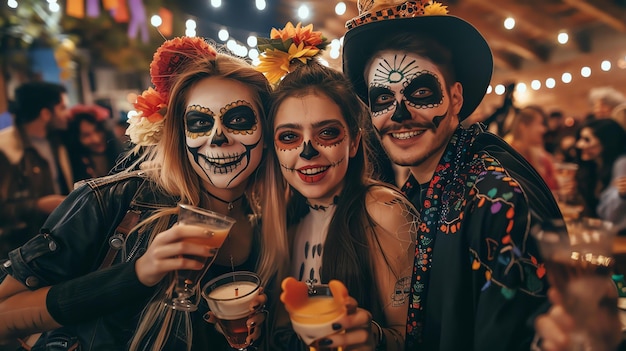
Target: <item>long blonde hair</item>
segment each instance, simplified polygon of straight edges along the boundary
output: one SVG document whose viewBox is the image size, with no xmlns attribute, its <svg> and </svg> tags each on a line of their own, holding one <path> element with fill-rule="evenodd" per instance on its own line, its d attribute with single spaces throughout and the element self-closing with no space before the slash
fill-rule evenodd
<svg viewBox="0 0 626 351">
<path fill-rule="evenodd" d="M 270 86 L 264 76 L 255 70 L 245 61 L 226 54 L 218 53 L 215 59 L 209 58 L 195 58 L 173 77 L 173 84 L 169 95 L 168 108 L 163 125 L 162 138 L 158 144 L 148 148 L 140 158 L 144 163 L 157 166 L 147 170 L 146 175 L 161 189 L 167 193 L 180 197 L 180 202 L 207 207 L 201 196 L 202 185 L 198 175 L 189 162 L 185 140 L 184 112 L 189 91 L 200 81 L 207 78 L 216 77 L 236 80 L 246 85 L 256 93 L 255 102 L 262 114 L 261 119 L 264 138 L 268 136 L 265 114 L 269 100 Z M 163 307 L 163 295 L 171 297 L 174 278 L 171 274 L 159 283 L 158 288 L 149 304 L 145 307 L 138 327 L 129 347 L 130 350 L 162 350 L 166 344 L 176 316 L 174 310 Z M 168 208 L 157 212 L 146 220 L 139 224 L 137 228 L 150 229 L 150 243 L 155 235 L 168 228 L 172 215 L 176 213 L 176 208 Z M 258 177 L 264 173 L 259 166 L 252 180 L 248 182 L 246 193 L 253 211 L 258 216 L 260 209 L 255 200 L 261 190 L 256 186 L 261 183 Z M 191 350 L 192 329 L 189 315 L 185 313 L 183 322 L 187 338 L 187 349 Z M 153 337 L 152 332 L 160 324 L 157 335 Z"/>
</svg>

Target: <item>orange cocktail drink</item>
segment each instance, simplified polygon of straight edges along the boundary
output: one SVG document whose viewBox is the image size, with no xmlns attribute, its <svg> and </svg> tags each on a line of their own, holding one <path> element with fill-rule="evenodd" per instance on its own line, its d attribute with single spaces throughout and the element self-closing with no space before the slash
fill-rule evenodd
<svg viewBox="0 0 626 351">
<path fill-rule="evenodd" d="M 311 351 L 332 350 L 340 350 L 343 348 L 325 348 L 317 345 L 317 341 L 328 336 L 342 331 L 333 329 L 333 324 L 337 322 L 346 315 L 345 299 L 347 296 L 347 290 L 341 282 L 335 280 L 326 285 L 307 286 L 305 283 L 296 281 L 294 278 L 288 278 L 283 281 L 283 292 L 281 295 L 281 300 L 284 304 L 289 314 L 293 329 L 309 347 Z"/>
<path fill-rule="evenodd" d="M 196 237 L 183 239 L 184 241 L 207 247 L 211 249 L 212 255 L 207 257 L 188 255 L 185 256 L 187 257 L 203 263 L 205 268 L 209 267 L 216 255 L 229 233 L 230 228 L 220 228 L 209 224 L 201 226 L 206 232 L 206 237 Z M 177 273 L 178 287 L 183 288 L 186 286 L 192 286 L 198 283 L 203 275 L 204 275 L 207 270 L 203 269 L 201 270 L 178 270 Z M 179 225 L 187 227 L 198 226 L 198 224 L 186 224 L 182 221 Z"/>
<path fill-rule="evenodd" d="M 170 300 L 166 301 L 166 305 L 176 310 L 187 311 L 193 311 L 197 310 L 197 303 L 190 298 L 195 295 L 200 281 L 213 261 L 233 225 L 235 220 L 222 214 L 194 206 L 185 204 L 178 204 L 179 213 L 177 225 L 181 227 L 181 230 L 192 229 L 196 230 L 200 228 L 202 236 L 190 238 L 186 238 L 185 241 L 210 248 L 210 253 L 208 257 L 194 256 L 184 256 L 203 263 L 203 268 L 199 270 L 177 270 L 175 273 L 176 278 L 174 289 L 175 296 Z"/>
</svg>

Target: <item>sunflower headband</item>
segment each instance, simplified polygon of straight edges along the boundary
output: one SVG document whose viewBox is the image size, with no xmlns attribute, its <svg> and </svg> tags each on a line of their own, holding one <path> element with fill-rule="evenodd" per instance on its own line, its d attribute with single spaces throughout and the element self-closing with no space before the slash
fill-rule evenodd
<svg viewBox="0 0 626 351">
<path fill-rule="evenodd" d="M 304 27 L 299 23 L 295 26 L 289 21 L 283 29 L 278 29 L 272 28 L 269 38 L 257 37 L 260 64 L 255 68 L 264 74 L 270 83 L 274 86 L 287 74 L 291 72 L 300 64 L 305 64 L 316 57 L 327 47 L 328 43 L 327 38 L 324 37 L 320 31 L 313 31 L 313 27 L 312 23 Z"/>
<path fill-rule="evenodd" d="M 197 58 L 208 58 L 214 60 L 218 52 L 202 38 L 194 37 L 179 37 L 164 42 L 157 50 L 150 65 L 150 76 L 154 88 L 150 87 L 137 97 L 133 105 L 137 114 L 129 118 L 126 134 L 130 136 L 131 142 L 139 146 L 156 145 L 160 140 L 166 111 L 171 89 L 176 75 L 181 72 Z"/>
</svg>

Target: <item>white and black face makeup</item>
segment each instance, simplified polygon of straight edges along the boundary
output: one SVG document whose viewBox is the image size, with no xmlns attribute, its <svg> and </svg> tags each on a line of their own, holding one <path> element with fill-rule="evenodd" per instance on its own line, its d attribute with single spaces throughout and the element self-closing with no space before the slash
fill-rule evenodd
<svg viewBox="0 0 626 351">
<path fill-rule="evenodd" d="M 446 106 L 442 106 L 444 102 L 444 86 L 442 86 L 442 78 L 438 72 L 429 69 L 418 63 L 418 59 L 404 54 L 395 54 L 381 57 L 370 72 L 370 79 L 368 92 L 371 110 L 374 117 L 389 116 L 393 122 L 400 123 L 412 119 L 411 110 L 428 110 L 435 113 L 431 121 L 435 129 L 446 115 Z"/>
<path fill-rule="evenodd" d="M 203 179 L 218 188 L 233 188 L 243 183 L 256 169 L 261 161 L 263 147 L 261 117 L 259 110 L 254 101 L 253 91 L 242 83 L 234 80 L 219 78 L 208 78 L 200 82 L 191 89 L 185 113 L 185 122 L 186 138 L 190 159 L 194 168 Z"/>
<path fill-rule="evenodd" d="M 459 84 L 453 84 L 449 95 L 443 74 L 433 62 L 421 56 L 398 51 L 384 51 L 374 57 L 366 73 L 369 101 L 373 124 L 380 135 L 383 146 L 393 161 L 401 166 L 417 166 L 444 148 L 458 124 L 458 118 L 454 117 L 456 103 L 460 110 L 459 98 L 462 104 L 462 92 Z"/>
</svg>

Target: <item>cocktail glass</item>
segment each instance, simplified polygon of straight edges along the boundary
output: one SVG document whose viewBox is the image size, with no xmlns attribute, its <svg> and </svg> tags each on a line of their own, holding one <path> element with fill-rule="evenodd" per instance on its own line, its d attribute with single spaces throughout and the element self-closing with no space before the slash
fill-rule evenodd
<svg viewBox="0 0 626 351">
<path fill-rule="evenodd" d="M 308 346 L 310 351 L 341 351 L 343 347 L 325 347 L 318 344 L 319 340 L 340 331 L 333 329 L 332 325 L 347 314 L 346 306 L 335 299 L 329 285 L 315 285 L 308 288 L 308 300 L 296 308 L 292 308 L 288 309 L 289 314 L 293 329 Z"/>
<path fill-rule="evenodd" d="M 612 246 L 615 233 L 610 223 L 594 218 L 582 218 L 581 220 L 565 222 L 561 220 L 550 221 L 543 224 L 541 228 L 532 232 L 537 241 L 545 263 L 549 283 L 558 290 L 562 298 L 564 308 L 575 320 L 575 328 L 570 337 L 571 350 L 582 351 L 599 351 L 612 349 L 611 333 L 604 328 L 600 328 L 601 322 L 617 318 L 617 295 L 611 278 L 614 262 L 612 255 Z"/>
<path fill-rule="evenodd" d="M 209 247 L 212 254 L 208 257 L 191 256 L 191 258 L 204 263 L 203 269 L 197 270 L 176 270 L 175 277 L 174 297 L 169 301 L 165 301 L 167 305 L 176 310 L 185 311 L 193 311 L 197 310 L 197 302 L 190 300 L 196 293 L 200 281 L 213 262 L 219 249 L 222 245 L 234 223 L 235 220 L 227 216 L 211 211 L 185 204 L 179 204 L 178 225 L 183 226 L 198 226 L 203 228 L 207 236 L 203 237 L 186 238 L 185 241 L 200 245 Z"/>
<path fill-rule="evenodd" d="M 211 311 L 215 316 L 225 336 L 231 347 L 237 350 L 246 351 L 248 346 L 247 339 L 249 331 L 246 321 L 257 311 L 251 311 L 250 306 L 254 298 L 258 295 L 258 291 L 260 287 L 260 280 L 259 276 L 252 272 L 242 271 L 228 272 L 213 279 L 203 286 L 202 291 L 202 295 L 206 300 Z"/>
</svg>

